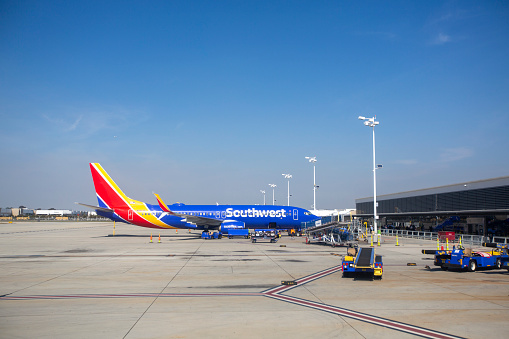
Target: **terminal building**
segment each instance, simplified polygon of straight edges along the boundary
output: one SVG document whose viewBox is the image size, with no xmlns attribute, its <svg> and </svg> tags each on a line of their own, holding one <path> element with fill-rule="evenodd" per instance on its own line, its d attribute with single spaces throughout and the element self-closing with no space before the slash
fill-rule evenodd
<svg viewBox="0 0 509 339">
<path fill-rule="evenodd" d="M 509 236 L 509 176 L 502 177 L 404 192 L 377 196 L 377 214 L 379 218 L 378 225 L 383 228 L 385 227 L 402 229 L 431 230 L 451 230 L 459 233 L 484 235 Z M 356 217 L 373 220 L 373 197 L 368 198 L 356 199 Z"/>
<path fill-rule="evenodd" d="M 0 208 L 0 216 L 3 217 L 12 217 L 27 216 L 34 215 L 34 211 L 35 210 L 26 208 L 26 207 L 21 206 L 18 208 L 14 208 L 10 207 L 4 208 Z"/>
</svg>

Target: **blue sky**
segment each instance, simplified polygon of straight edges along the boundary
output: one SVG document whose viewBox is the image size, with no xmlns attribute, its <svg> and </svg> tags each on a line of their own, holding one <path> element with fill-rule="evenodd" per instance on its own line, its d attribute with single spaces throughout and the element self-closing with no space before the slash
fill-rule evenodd
<svg viewBox="0 0 509 339">
<path fill-rule="evenodd" d="M 100 162 L 126 194 L 136 199 L 156 203 L 151 192 L 158 192 L 166 202 L 254 204 L 264 202 L 260 190 L 267 190 L 267 201 L 273 201 L 269 183 L 278 184 L 275 193 L 277 203 L 286 204 L 287 184 L 281 173 L 291 173 L 291 204 L 310 209 L 313 202 L 313 169 L 304 156 L 317 156 L 317 208 L 355 208 L 355 199 L 372 196 L 372 133 L 356 117 L 376 115 L 381 124 L 376 127 L 376 161 L 385 167 L 377 173 L 378 195 L 509 175 L 508 145 L 509 101 L 509 3 L 505 1 L 171 1 L 2 1 L 0 5 L 0 188 L 0 207 L 25 205 L 34 208 L 76 208 L 73 202 L 96 203 L 88 162 Z"/>
</svg>

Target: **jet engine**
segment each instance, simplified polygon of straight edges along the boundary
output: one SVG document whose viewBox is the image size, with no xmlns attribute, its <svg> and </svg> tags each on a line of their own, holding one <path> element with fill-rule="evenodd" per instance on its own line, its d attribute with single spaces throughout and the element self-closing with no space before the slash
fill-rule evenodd
<svg viewBox="0 0 509 339">
<path fill-rule="evenodd" d="M 240 221 L 232 220 L 226 220 L 221 224 L 220 228 L 220 232 L 224 233 L 228 233 L 228 230 L 233 229 L 244 229 L 245 227 L 245 223 Z"/>
</svg>

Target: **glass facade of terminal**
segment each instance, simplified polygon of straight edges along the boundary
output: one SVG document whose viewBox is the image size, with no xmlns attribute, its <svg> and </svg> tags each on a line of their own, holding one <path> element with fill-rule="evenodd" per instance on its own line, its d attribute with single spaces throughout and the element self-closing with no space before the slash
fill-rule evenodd
<svg viewBox="0 0 509 339">
<path fill-rule="evenodd" d="M 378 205 L 377 210 L 377 214 L 388 213 L 402 213 L 421 212 L 444 211 L 479 210 L 509 209 L 509 186 L 502 186 L 498 187 L 494 187 L 470 190 L 447 192 L 443 193 L 420 195 L 391 199 L 383 199 L 383 197 L 377 199 Z M 372 201 L 356 203 L 357 214 L 373 214 L 373 199 Z"/>
</svg>

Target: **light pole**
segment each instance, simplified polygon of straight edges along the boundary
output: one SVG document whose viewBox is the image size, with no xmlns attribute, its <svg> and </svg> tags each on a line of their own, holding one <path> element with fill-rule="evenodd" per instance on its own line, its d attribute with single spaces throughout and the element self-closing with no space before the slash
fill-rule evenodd
<svg viewBox="0 0 509 339">
<path fill-rule="evenodd" d="M 265 193 L 267 193 L 263 190 L 261 190 L 259 191 L 263 194 L 264 198 L 264 205 L 266 205 L 265 198 Z"/>
<path fill-rule="evenodd" d="M 293 177 L 292 176 L 291 174 L 281 174 L 287 179 L 288 179 L 288 206 L 290 206 L 290 181 L 289 179 Z"/>
<path fill-rule="evenodd" d="M 304 157 L 311 163 L 313 163 L 314 175 L 313 193 L 314 197 L 313 210 L 316 210 L 316 190 L 318 186 L 316 184 L 316 171 L 315 164 L 317 161 L 316 157 Z"/>
<path fill-rule="evenodd" d="M 379 122 L 375 121 L 376 117 L 368 118 L 359 115 L 358 119 L 364 121 L 364 125 L 370 127 L 372 127 L 373 131 L 373 175 L 374 197 L 374 206 L 373 204 L 374 212 L 374 221 L 373 223 L 374 227 L 375 237 L 376 241 L 378 239 L 377 224 L 377 218 L 378 220 L 377 212 L 376 189 L 376 170 L 377 168 L 375 164 L 375 126 L 379 124 Z"/>
<path fill-rule="evenodd" d="M 271 186 L 273 190 L 273 205 L 275 205 L 275 201 L 274 190 L 276 186 L 277 188 L 277 185 L 275 184 L 269 184 L 270 188 Z"/>
</svg>

